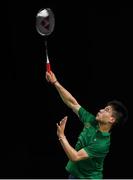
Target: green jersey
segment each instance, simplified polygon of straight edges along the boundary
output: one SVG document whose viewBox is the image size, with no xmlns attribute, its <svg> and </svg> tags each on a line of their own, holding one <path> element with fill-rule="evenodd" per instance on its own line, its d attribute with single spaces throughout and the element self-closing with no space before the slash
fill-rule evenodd
<svg viewBox="0 0 133 180">
<path fill-rule="evenodd" d="M 75 162 L 69 161 L 66 167 L 66 170 L 71 174 L 77 178 L 92 179 L 99 179 L 103 178 L 103 166 L 104 160 L 106 156 L 109 151 L 110 143 L 110 133 L 108 132 L 103 132 L 99 130 L 98 122 L 96 121 L 95 116 L 90 113 L 87 111 L 82 107 L 80 107 L 79 112 L 78 112 L 80 120 L 83 122 L 84 126 L 83 130 L 80 134 L 78 138 L 78 140 L 76 144 L 75 149 L 78 151 L 83 148 L 88 154 L 88 158 L 84 160 L 82 160 Z"/>
</svg>

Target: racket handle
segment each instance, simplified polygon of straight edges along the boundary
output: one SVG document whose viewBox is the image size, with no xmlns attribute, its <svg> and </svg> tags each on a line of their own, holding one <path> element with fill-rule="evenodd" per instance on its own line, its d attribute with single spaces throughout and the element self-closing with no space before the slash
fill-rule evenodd
<svg viewBox="0 0 133 180">
<path fill-rule="evenodd" d="M 46 63 L 46 71 L 50 72 L 51 70 L 51 68 L 50 63 Z"/>
</svg>

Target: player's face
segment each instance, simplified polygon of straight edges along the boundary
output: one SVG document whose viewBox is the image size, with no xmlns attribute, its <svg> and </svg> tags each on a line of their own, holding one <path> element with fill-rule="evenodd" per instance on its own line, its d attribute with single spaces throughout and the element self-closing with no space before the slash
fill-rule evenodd
<svg viewBox="0 0 133 180">
<path fill-rule="evenodd" d="M 114 121 L 113 112 L 113 108 L 110 106 L 106 106 L 106 107 L 102 109 L 98 112 L 96 116 L 96 120 L 100 122 L 105 124 L 110 122 Z"/>
</svg>

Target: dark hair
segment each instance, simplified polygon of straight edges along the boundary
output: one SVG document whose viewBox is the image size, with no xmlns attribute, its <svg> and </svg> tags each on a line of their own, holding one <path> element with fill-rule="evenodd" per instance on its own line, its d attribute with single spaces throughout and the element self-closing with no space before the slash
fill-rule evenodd
<svg viewBox="0 0 133 180">
<path fill-rule="evenodd" d="M 113 108 L 114 112 L 114 116 L 116 119 L 116 124 L 125 124 L 126 120 L 127 122 L 128 115 L 128 111 L 124 104 L 121 102 L 117 100 L 113 100 L 107 103 L 107 105 L 111 106 Z"/>
</svg>

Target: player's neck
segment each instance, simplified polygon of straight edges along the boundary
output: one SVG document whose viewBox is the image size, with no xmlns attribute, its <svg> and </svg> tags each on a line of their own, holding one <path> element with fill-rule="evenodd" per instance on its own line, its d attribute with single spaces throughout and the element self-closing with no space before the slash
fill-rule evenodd
<svg viewBox="0 0 133 180">
<path fill-rule="evenodd" d="M 109 132 L 111 128 L 112 127 L 108 124 L 103 124 L 99 123 L 99 127 L 100 131 L 107 132 Z"/>
</svg>

